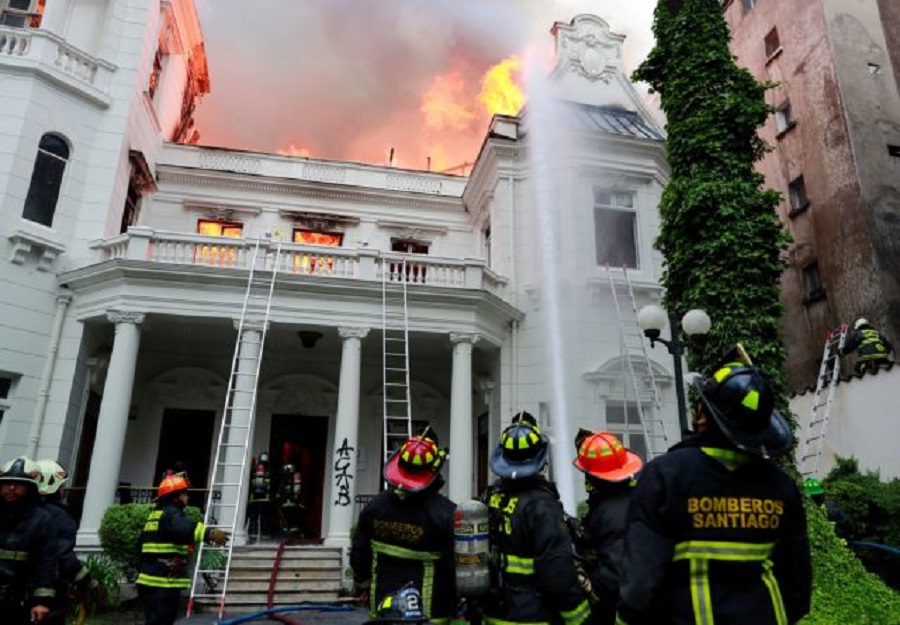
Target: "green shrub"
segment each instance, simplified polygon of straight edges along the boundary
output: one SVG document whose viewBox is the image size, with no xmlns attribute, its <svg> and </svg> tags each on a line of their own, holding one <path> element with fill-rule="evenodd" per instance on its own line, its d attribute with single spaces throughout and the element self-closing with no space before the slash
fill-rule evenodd
<svg viewBox="0 0 900 625">
<path fill-rule="evenodd" d="M 900 625 L 900 596 L 885 585 L 878 577 L 867 572 L 861 563 L 847 547 L 845 542 L 835 534 L 833 526 L 825 517 L 822 511 L 807 498 L 808 525 L 813 558 L 814 580 L 811 614 L 801 621 L 802 625 Z"/>
<path fill-rule="evenodd" d="M 101 545 L 105 554 L 124 571 L 125 575 L 130 579 L 134 578 L 139 566 L 139 539 L 148 515 L 153 508 L 153 504 L 125 504 L 111 506 L 105 513 L 100 525 L 99 534 Z M 190 506 L 185 511 L 191 519 L 197 521 L 202 521 L 203 516 L 198 508 Z"/>
<path fill-rule="evenodd" d="M 91 554 L 84 560 L 84 565 L 90 573 L 91 577 L 97 582 L 97 595 L 88 596 L 89 610 L 92 614 L 97 607 L 114 605 L 118 601 L 119 583 L 123 576 L 122 567 L 105 554 Z"/>
</svg>

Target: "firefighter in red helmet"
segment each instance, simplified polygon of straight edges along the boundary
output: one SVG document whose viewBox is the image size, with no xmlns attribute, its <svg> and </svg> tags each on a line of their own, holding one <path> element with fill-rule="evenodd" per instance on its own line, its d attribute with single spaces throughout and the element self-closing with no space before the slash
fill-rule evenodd
<svg viewBox="0 0 900 625">
<path fill-rule="evenodd" d="M 445 622 L 453 616 L 455 608 L 454 541 L 454 504 L 439 492 L 444 483 L 440 472 L 448 453 L 439 447 L 437 437 L 429 426 L 421 435 L 411 437 L 393 454 L 384 466 L 383 477 L 390 487 L 375 497 L 361 512 L 351 550 L 351 564 L 357 589 L 369 596 L 371 618 L 377 618 L 379 607 L 386 597 L 401 590 L 410 582 L 420 592 L 425 616 L 435 622 Z"/>
<path fill-rule="evenodd" d="M 158 487 L 156 502 L 145 523 L 140 540 L 140 573 L 136 583 L 145 604 L 146 625 L 173 625 L 177 616 L 182 590 L 190 587 L 188 560 L 195 544 L 206 541 L 222 546 L 226 545 L 230 537 L 229 533 L 217 528 L 207 527 L 204 523 L 191 520 L 184 510 L 188 503 L 190 483 L 184 475 L 167 472 Z"/>
<path fill-rule="evenodd" d="M 585 474 L 585 487 L 588 495 L 587 512 L 581 524 L 581 543 L 586 549 L 584 556 L 587 561 L 592 593 L 592 611 L 596 625 L 614 625 L 619 594 L 619 581 L 621 577 L 627 510 L 633 488 L 634 478 L 644 465 L 641 457 L 626 448 L 613 433 L 581 431 L 577 440 L 577 455 L 573 465 Z"/>
</svg>

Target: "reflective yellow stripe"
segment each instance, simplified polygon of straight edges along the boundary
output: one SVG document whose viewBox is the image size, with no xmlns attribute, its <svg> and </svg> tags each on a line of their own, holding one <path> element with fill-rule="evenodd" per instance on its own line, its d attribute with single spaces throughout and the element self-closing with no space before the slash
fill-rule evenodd
<svg viewBox="0 0 900 625">
<path fill-rule="evenodd" d="M 36 588 L 33 593 L 33 597 L 37 597 L 52 598 L 56 596 L 55 590 L 50 588 Z"/>
<path fill-rule="evenodd" d="M 485 625 L 550 625 L 550 622 L 533 622 L 511 621 L 485 616 L 484 621 Z"/>
<path fill-rule="evenodd" d="M 700 447 L 703 453 L 718 460 L 730 470 L 734 470 L 752 460 L 753 457 L 745 453 L 734 450 L 710 447 Z"/>
<path fill-rule="evenodd" d="M 155 587 L 166 588 L 190 588 L 190 578 L 170 578 L 154 576 L 143 573 L 141 573 L 136 582 L 137 584 Z"/>
<path fill-rule="evenodd" d="M 7 550 L 0 550 L 0 560 L 13 561 L 26 561 L 28 558 L 28 552 L 23 551 Z"/>
<path fill-rule="evenodd" d="M 777 625 L 788 625 L 788 621 L 777 579 L 776 579 L 772 570 L 773 565 L 771 561 L 766 561 L 763 565 L 762 579 L 769 591 L 771 597 Z"/>
<path fill-rule="evenodd" d="M 530 575 L 534 574 L 534 560 L 531 558 L 525 558 L 513 555 L 504 554 L 502 557 L 503 561 L 503 570 L 508 573 L 524 575 Z"/>
<path fill-rule="evenodd" d="M 588 601 L 584 600 L 574 609 L 570 611 L 561 611 L 561 615 L 564 620 L 566 625 L 580 625 L 591 615 L 591 609 Z"/>
<path fill-rule="evenodd" d="M 713 625 L 713 615 L 711 598 L 708 575 L 708 561 L 703 559 L 694 559 L 690 561 L 690 579 L 692 602 L 695 625 Z"/>
<path fill-rule="evenodd" d="M 776 543 L 749 543 L 718 541 L 686 541 L 676 545 L 674 550 L 673 561 L 699 559 L 729 561 L 760 562 L 768 560 Z"/>
<path fill-rule="evenodd" d="M 180 555 L 189 555 L 189 546 L 185 545 L 179 545 L 168 543 L 145 543 L 142 547 L 142 553 L 153 554 L 157 554 L 176 553 Z"/>
<path fill-rule="evenodd" d="M 629 625 L 621 616 L 617 614 L 616 617 L 615 625 Z"/>
<path fill-rule="evenodd" d="M 434 581 L 434 563 L 431 561 L 425 561 L 423 564 L 423 577 L 422 590 L 424 609 L 425 615 L 430 615 L 432 610 L 433 589 Z"/>
<path fill-rule="evenodd" d="M 429 552 L 412 550 L 372 540 L 371 544 L 373 551 L 395 557 L 413 560 L 428 561 L 435 561 L 440 559 L 442 554 L 438 552 Z"/>
<path fill-rule="evenodd" d="M 207 527 L 204 523 L 198 522 L 195 527 L 194 534 L 194 543 L 198 543 L 203 541 L 204 539 Z"/>
</svg>

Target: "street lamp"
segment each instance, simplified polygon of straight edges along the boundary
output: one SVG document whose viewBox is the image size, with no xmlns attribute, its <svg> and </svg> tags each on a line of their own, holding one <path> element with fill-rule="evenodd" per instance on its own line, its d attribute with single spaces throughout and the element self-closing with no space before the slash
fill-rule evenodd
<svg viewBox="0 0 900 625">
<path fill-rule="evenodd" d="M 638 324 L 650 340 L 652 348 L 658 342 L 664 344 L 674 359 L 674 372 L 679 422 L 683 437 L 689 431 L 688 427 L 682 367 L 682 361 L 685 345 L 681 338 L 682 331 L 688 337 L 708 334 L 711 326 L 711 320 L 707 313 L 700 309 L 694 309 L 687 312 L 679 322 L 677 314 L 671 311 L 667 311 L 655 304 L 650 304 L 640 309 L 637 314 Z M 661 338 L 661 331 L 669 322 L 671 338 L 668 340 Z"/>
</svg>

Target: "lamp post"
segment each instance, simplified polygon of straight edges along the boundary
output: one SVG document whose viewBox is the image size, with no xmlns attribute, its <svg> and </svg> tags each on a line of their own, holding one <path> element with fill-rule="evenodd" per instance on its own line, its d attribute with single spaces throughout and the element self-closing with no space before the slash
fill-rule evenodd
<svg viewBox="0 0 900 625">
<path fill-rule="evenodd" d="M 711 321 L 707 313 L 700 309 L 694 309 L 689 311 L 679 320 L 676 313 L 665 310 L 659 306 L 652 304 L 642 307 L 637 315 L 638 324 L 650 340 L 652 348 L 658 342 L 666 346 L 669 353 L 673 355 L 676 393 L 679 423 L 683 437 L 689 431 L 688 427 L 683 378 L 682 361 L 685 345 L 681 337 L 682 332 L 687 336 L 705 335 L 710 331 Z M 669 322 L 671 338 L 667 340 L 662 338 L 660 332 Z"/>
</svg>

